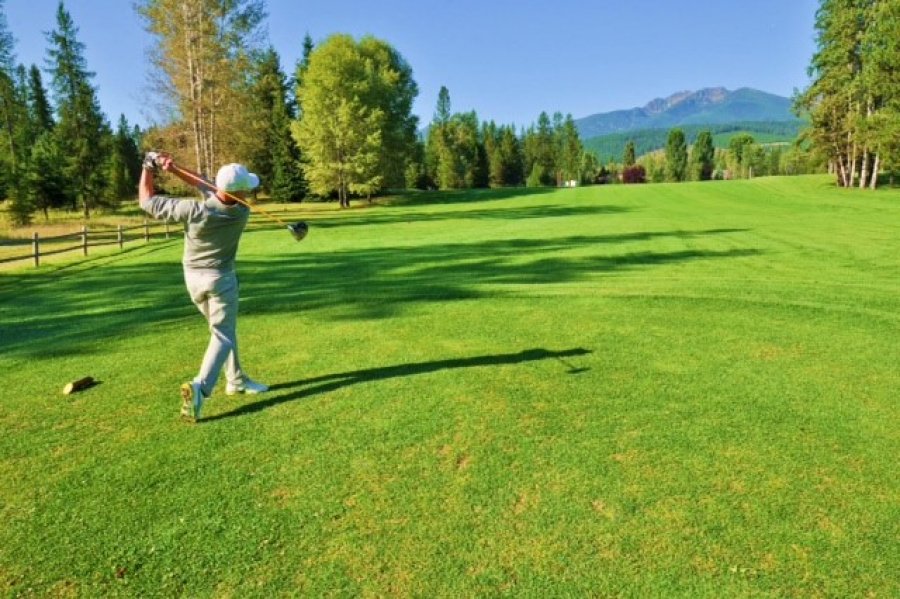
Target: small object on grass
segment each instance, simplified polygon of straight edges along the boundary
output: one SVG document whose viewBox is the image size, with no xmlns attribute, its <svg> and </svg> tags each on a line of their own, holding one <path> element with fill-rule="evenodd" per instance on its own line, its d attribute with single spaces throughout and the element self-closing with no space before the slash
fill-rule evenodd
<svg viewBox="0 0 900 599">
<path fill-rule="evenodd" d="M 301 241 L 307 235 L 309 227 L 306 222 L 302 221 L 298 221 L 298 222 L 287 225 L 288 229 L 297 241 Z"/>
<path fill-rule="evenodd" d="M 88 376 L 66 384 L 63 390 L 63 394 L 68 395 L 72 393 L 86 389 L 94 385 L 96 382 L 93 377 Z"/>
</svg>

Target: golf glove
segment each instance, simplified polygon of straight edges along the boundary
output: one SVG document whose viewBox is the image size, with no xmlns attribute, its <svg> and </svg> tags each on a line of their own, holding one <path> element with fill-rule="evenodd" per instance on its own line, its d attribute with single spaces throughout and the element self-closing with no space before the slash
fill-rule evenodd
<svg viewBox="0 0 900 599">
<path fill-rule="evenodd" d="M 144 169 L 152 171 L 154 174 L 158 172 L 159 167 L 158 160 L 160 156 L 158 152 L 151 151 L 146 153 L 142 165 Z"/>
</svg>

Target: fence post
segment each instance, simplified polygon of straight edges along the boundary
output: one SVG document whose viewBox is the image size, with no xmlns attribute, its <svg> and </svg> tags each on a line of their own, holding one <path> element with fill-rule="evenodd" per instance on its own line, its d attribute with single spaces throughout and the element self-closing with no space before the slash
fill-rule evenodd
<svg viewBox="0 0 900 599">
<path fill-rule="evenodd" d="M 149 223 L 147 219 L 145 219 L 144 222 L 144 232 L 145 242 L 149 242 L 150 238 L 149 227 Z"/>
<path fill-rule="evenodd" d="M 169 240 L 169 221 L 167 220 L 164 221 L 165 225 L 165 239 Z"/>
<path fill-rule="evenodd" d="M 34 266 L 37 267 L 40 265 L 39 236 L 38 232 L 34 231 L 32 240 L 33 250 Z"/>
<path fill-rule="evenodd" d="M 117 227 L 117 239 L 120 250 L 123 249 L 123 233 L 122 226 L 120 223 Z"/>
<path fill-rule="evenodd" d="M 88 233 L 87 226 L 83 224 L 82 229 L 82 234 L 81 232 L 82 239 L 83 255 L 86 256 L 88 255 Z"/>
</svg>

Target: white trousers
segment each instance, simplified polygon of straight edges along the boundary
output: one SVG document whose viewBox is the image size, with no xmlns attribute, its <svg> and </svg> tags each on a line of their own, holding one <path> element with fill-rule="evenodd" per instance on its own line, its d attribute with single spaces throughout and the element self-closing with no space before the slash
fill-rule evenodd
<svg viewBox="0 0 900 599">
<path fill-rule="evenodd" d="M 199 384 L 205 396 L 211 395 L 224 365 L 227 381 L 232 384 L 239 384 L 243 382 L 244 376 L 239 363 L 236 329 L 239 297 L 237 275 L 233 272 L 195 271 L 185 270 L 185 282 L 192 301 L 207 320 L 211 336 L 199 372 L 193 381 Z"/>
</svg>

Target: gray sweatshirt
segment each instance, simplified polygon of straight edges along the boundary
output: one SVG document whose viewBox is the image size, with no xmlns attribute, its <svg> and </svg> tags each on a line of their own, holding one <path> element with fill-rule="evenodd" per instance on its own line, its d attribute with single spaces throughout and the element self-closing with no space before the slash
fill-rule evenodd
<svg viewBox="0 0 900 599">
<path fill-rule="evenodd" d="M 240 204 L 230 206 L 221 202 L 212 191 L 200 189 L 204 200 L 179 199 L 156 195 L 141 204 L 141 208 L 156 219 L 184 222 L 185 237 L 183 264 L 185 271 L 201 270 L 205 271 L 228 272 L 233 271 L 235 266 L 235 258 L 241 236 L 249 217 L 249 208 Z"/>
</svg>

